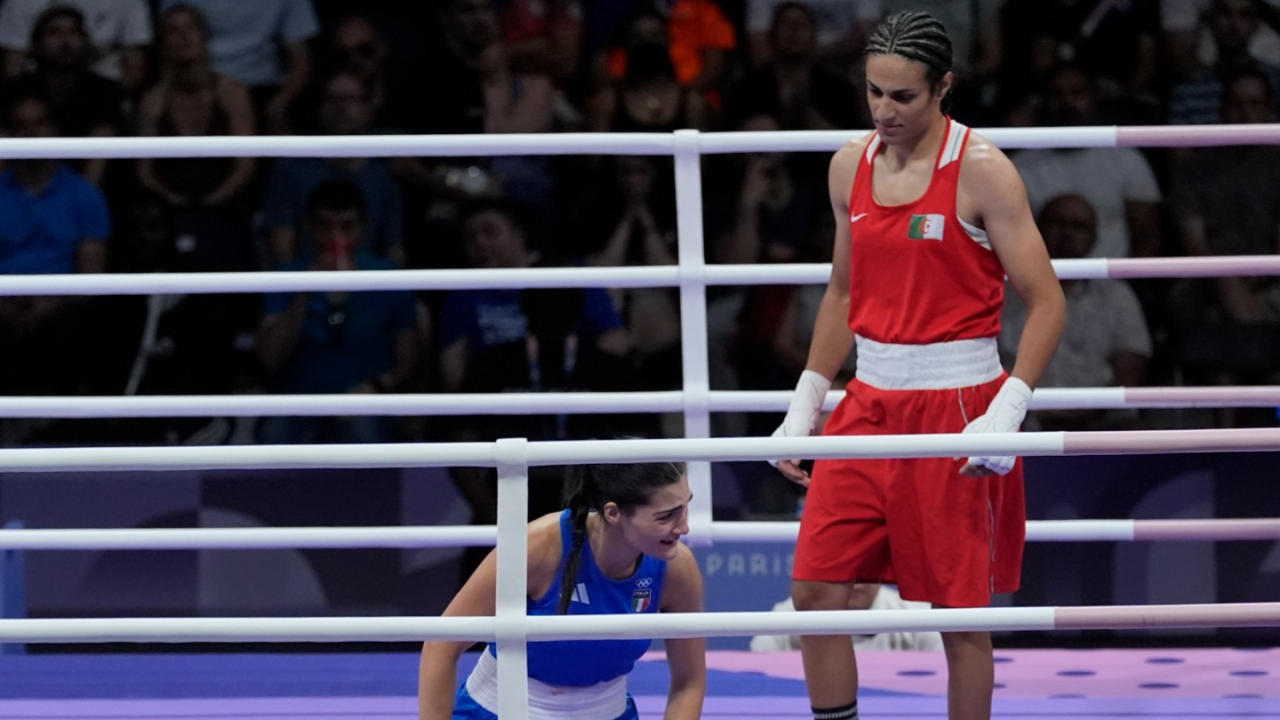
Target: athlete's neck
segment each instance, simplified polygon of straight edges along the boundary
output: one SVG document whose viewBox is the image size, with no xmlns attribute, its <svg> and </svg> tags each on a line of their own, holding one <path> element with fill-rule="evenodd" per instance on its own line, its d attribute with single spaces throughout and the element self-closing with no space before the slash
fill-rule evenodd
<svg viewBox="0 0 1280 720">
<path fill-rule="evenodd" d="M 608 577 L 614 579 L 624 579 L 634 574 L 639 563 L 641 556 L 622 534 L 621 530 L 605 521 L 597 512 L 588 516 L 587 527 L 587 537 L 594 558 L 601 571 Z"/>
<path fill-rule="evenodd" d="M 936 158 L 947 135 L 948 120 L 946 116 L 940 114 L 929 126 L 922 135 L 913 142 L 908 142 L 891 145 L 884 143 L 884 157 L 888 162 L 891 168 L 901 168 L 915 161 L 920 160 L 930 163 Z"/>
</svg>

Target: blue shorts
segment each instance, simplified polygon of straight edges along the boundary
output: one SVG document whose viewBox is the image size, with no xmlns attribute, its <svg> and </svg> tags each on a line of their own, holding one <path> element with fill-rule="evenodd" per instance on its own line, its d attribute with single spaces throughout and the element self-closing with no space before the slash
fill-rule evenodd
<svg viewBox="0 0 1280 720">
<path fill-rule="evenodd" d="M 458 690 L 455 699 L 454 710 L 452 716 L 453 720 L 498 720 L 497 716 L 477 704 L 467 691 L 464 683 Z M 638 720 L 638 712 L 633 699 L 628 692 L 626 710 L 614 720 Z"/>
</svg>

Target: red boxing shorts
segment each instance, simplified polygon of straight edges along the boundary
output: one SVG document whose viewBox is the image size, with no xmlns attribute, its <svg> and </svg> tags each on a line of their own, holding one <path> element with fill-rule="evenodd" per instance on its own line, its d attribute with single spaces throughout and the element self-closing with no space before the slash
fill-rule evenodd
<svg viewBox="0 0 1280 720">
<path fill-rule="evenodd" d="M 794 579 L 837 583 L 878 582 L 897 584 L 902 598 L 951 607 L 988 606 L 992 593 L 1014 592 L 1019 587 L 1026 519 L 1021 459 L 1008 475 L 979 479 L 958 474 L 966 459 L 924 458 L 920 459 L 837 459 L 816 461 L 803 512 L 793 574 Z M 823 435 L 867 435 L 957 433 L 983 413 L 1005 379 L 1003 375 L 990 383 L 957 389 L 883 390 L 854 379 L 824 427 Z"/>
</svg>

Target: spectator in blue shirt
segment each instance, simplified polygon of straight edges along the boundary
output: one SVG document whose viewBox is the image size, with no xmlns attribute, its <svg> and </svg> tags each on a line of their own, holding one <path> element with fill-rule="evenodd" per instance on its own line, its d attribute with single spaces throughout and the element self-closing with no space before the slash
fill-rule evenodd
<svg viewBox="0 0 1280 720">
<path fill-rule="evenodd" d="M 53 273 L 104 272 L 106 263 L 106 240 L 111 231 L 106 201 L 95 187 L 56 160 L 9 160 L 7 171 L 0 175 L 0 273 Z M 16 97 L 9 103 L 6 116 L 8 134 L 13 137 L 55 137 L 57 131 L 48 102 L 34 93 Z"/>
<path fill-rule="evenodd" d="M 263 366 L 274 375 L 276 390 L 287 393 L 355 393 L 392 392 L 405 388 L 414 373 L 419 353 L 416 307 L 412 295 L 404 291 L 379 291 L 375 292 L 275 293 L 266 296 L 265 315 L 259 328 L 257 350 Z M 307 215 L 319 250 L 311 260 L 290 262 L 283 270 L 314 271 L 394 269 L 394 263 L 363 251 L 362 244 L 366 215 L 363 196 L 358 188 L 346 181 L 329 181 L 316 186 L 307 199 Z M 327 418 L 280 418 L 264 419 L 259 429 L 261 441 L 271 443 L 323 442 L 385 442 L 394 439 L 393 427 L 385 418 L 363 417 Z"/>
<path fill-rule="evenodd" d="M 441 384 L 445 392 L 520 392 L 577 389 L 616 390 L 630 380 L 630 336 L 609 294 L 601 288 L 554 290 L 485 289 L 452 291 L 444 297 L 436 338 L 440 353 Z M 540 256 L 527 245 L 524 227 L 510 206 L 496 200 L 475 202 L 463 215 L 463 248 L 472 268 L 512 268 L 533 266 Z M 450 418 L 443 433 L 450 441 L 490 441 L 504 436 L 544 440 L 576 436 L 608 437 L 633 429 L 614 424 L 623 418 L 594 418 L 538 415 L 477 418 Z M 496 517 L 496 477 L 491 468 L 452 468 L 455 484 L 472 509 L 474 524 L 492 524 Z M 530 483 L 530 512 L 535 516 L 558 506 L 559 485 L 551 475 Z M 467 573 L 484 555 L 471 551 L 463 563 Z M 583 420 L 582 433 L 572 421 Z"/>
<path fill-rule="evenodd" d="M 57 160 L 10 160 L 0 178 L 0 273 L 14 274 L 104 272 L 106 265 L 106 242 L 111 230 L 107 203 L 96 188 Z M 104 327 L 87 319 L 90 305 L 78 297 L 0 297 L 0 383 L 5 391 L 23 394 L 67 391 L 87 379 L 79 370 L 89 338 L 84 331 Z M 10 137 L 55 137 L 58 131 L 48 103 L 38 95 L 30 94 L 13 96 L 4 111 L 5 129 Z"/>
</svg>

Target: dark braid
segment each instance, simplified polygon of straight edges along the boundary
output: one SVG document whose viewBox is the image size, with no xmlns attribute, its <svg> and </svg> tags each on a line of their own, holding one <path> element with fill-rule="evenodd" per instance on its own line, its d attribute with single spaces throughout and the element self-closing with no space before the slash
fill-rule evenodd
<svg viewBox="0 0 1280 720">
<path fill-rule="evenodd" d="M 942 78 L 952 68 L 952 45 L 943 23 L 928 13 L 917 11 L 903 11 L 894 14 L 882 21 L 868 40 L 865 52 L 867 56 L 892 54 L 921 63 L 925 66 L 927 79 L 931 88 L 936 89 Z"/>
<path fill-rule="evenodd" d="M 581 557 L 581 550 L 586 534 L 586 521 L 592 507 L 596 505 L 595 499 L 590 496 L 593 484 L 589 482 L 585 465 L 570 468 L 569 477 L 565 486 L 565 503 L 570 512 L 570 526 L 572 530 L 572 546 L 564 566 L 560 583 L 560 593 L 557 614 L 566 614 L 574 593 Z"/>
<path fill-rule="evenodd" d="M 575 592 L 583 545 L 586 540 L 587 518 L 591 511 L 600 509 L 609 502 L 613 502 L 625 513 L 630 513 L 635 507 L 647 504 L 655 491 L 679 481 L 685 474 L 685 463 L 643 463 L 586 465 L 570 468 L 564 491 L 564 503 L 570 513 L 570 524 L 572 531 L 572 545 L 561 575 L 558 614 L 566 614 Z"/>
</svg>

